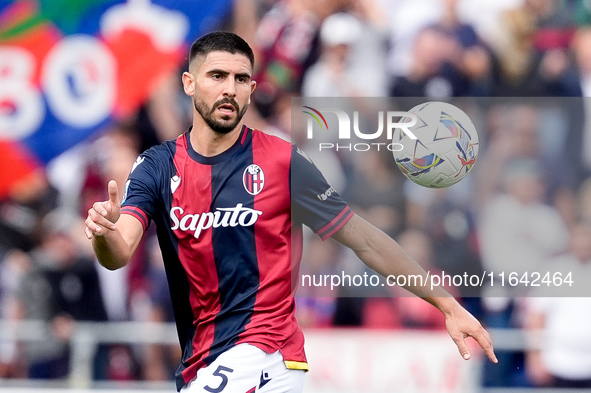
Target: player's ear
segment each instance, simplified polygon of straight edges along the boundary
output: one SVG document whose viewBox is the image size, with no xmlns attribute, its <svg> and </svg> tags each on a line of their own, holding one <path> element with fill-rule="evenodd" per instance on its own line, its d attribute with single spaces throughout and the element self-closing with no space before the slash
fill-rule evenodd
<svg viewBox="0 0 591 393">
<path fill-rule="evenodd" d="M 251 81 L 251 95 L 255 90 L 257 85 L 256 81 L 252 80 Z"/>
<path fill-rule="evenodd" d="M 184 72 L 182 76 L 182 80 L 184 91 L 188 96 L 192 96 L 194 95 L 195 87 L 195 77 L 189 72 Z"/>
</svg>

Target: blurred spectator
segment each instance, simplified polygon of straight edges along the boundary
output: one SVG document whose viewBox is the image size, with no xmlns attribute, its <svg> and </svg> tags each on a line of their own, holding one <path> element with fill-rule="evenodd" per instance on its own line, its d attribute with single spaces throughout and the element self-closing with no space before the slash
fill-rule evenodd
<svg viewBox="0 0 591 393">
<path fill-rule="evenodd" d="M 573 41 L 573 48 L 576 60 L 577 67 L 580 80 L 580 85 L 583 97 L 591 97 L 591 29 L 587 27 L 578 30 Z M 591 100 L 585 98 L 583 101 L 584 108 L 583 109 L 585 121 L 581 136 L 582 156 L 581 164 L 586 175 L 591 174 Z"/>
<path fill-rule="evenodd" d="M 481 153 L 476 171 L 478 175 L 478 203 L 486 203 L 499 188 L 503 174 L 507 172 L 507 165 L 511 160 L 523 158 L 532 159 L 544 173 L 545 188 L 540 200 L 554 205 L 566 221 L 572 216 L 574 205 L 574 192 L 579 182 L 577 158 L 571 159 L 570 156 L 577 157 L 577 151 L 573 152 L 574 135 L 578 121 L 568 116 L 564 109 L 571 103 L 570 99 L 562 98 L 551 102 L 534 98 L 505 101 L 505 104 L 491 107 L 489 111 L 489 121 L 490 131 L 487 149 Z"/>
<path fill-rule="evenodd" d="M 273 0 L 233 0 L 232 24 L 232 31 L 242 37 L 251 47 L 255 47 L 256 40 L 255 38 L 257 28 L 260 22 L 261 15 L 265 13 L 271 5 L 269 4 L 275 1 Z M 259 57 L 258 53 L 255 51 L 255 58 Z"/>
<path fill-rule="evenodd" d="M 503 13 L 502 18 L 504 28 L 503 33 L 494 43 L 496 54 L 499 60 L 498 74 L 494 85 L 493 96 L 519 96 L 523 97 L 546 96 L 580 96 L 581 93 L 569 55 L 568 50 L 574 31 L 574 21 L 570 11 L 563 2 L 552 0 L 525 0 L 523 6 Z"/>
<path fill-rule="evenodd" d="M 39 230 L 41 221 L 45 214 L 57 206 L 58 192 L 48 182 L 44 170 L 38 170 L 28 177 L 25 182 L 21 182 L 13 191 L 9 198 L 0 201 L 0 253 L 13 248 L 29 251 L 38 243 L 40 235 Z"/>
<path fill-rule="evenodd" d="M 440 20 L 444 12 L 444 5 L 442 1 L 438 0 L 396 0 L 383 3 L 388 6 L 391 34 L 391 46 L 389 56 L 389 73 L 394 77 L 409 76 L 415 66 L 416 60 L 414 55 L 417 39 L 417 35 L 429 25 L 433 24 Z"/>
<path fill-rule="evenodd" d="M 390 77 L 388 70 L 387 60 L 390 43 L 390 29 L 391 21 L 388 17 L 387 8 L 387 2 L 380 0 L 358 0 L 351 3 L 351 13 L 362 22 L 362 32 L 352 48 L 351 74 L 357 82 L 363 96 L 380 97 L 388 95 L 388 81 Z"/>
<path fill-rule="evenodd" d="M 147 242 L 149 260 L 145 274 L 145 293 L 141 295 L 136 293 L 134 297 L 145 296 L 142 309 L 136 311 L 136 319 L 144 322 L 167 323 L 174 322 L 173 307 L 168 288 L 168 284 L 161 252 L 156 237 L 152 235 Z M 143 379 L 153 381 L 173 379 L 175 370 L 180 361 L 181 353 L 179 345 L 161 344 L 145 344 L 140 356 Z"/>
<path fill-rule="evenodd" d="M 395 287 L 393 291 L 397 292 L 399 313 L 402 327 L 411 328 L 434 329 L 445 329 L 445 321 L 441 314 L 428 305 L 424 305 L 425 302 L 419 298 L 403 292 L 400 287 Z M 420 264 L 422 268 L 434 275 L 441 274 L 440 270 L 433 263 L 434 252 L 432 240 L 422 231 L 414 229 L 404 231 L 399 237 L 398 241 L 402 248 L 414 259 Z M 457 295 L 457 290 L 449 286 L 444 286 L 453 296 Z"/>
<path fill-rule="evenodd" d="M 524 0 L 507 0 L 485 1 L 457 0 L 457 15 L 458 19 L 465 23 L 471 24 L 488 47 L 493 46 L 500 36 L 504 35 L 504 27 L 502 23 L 502 15 L 507 10 L 517 8 L 523 4 Z"/>
<path fill-rule="evenodd" d="M 330 15 L 322 24 L 320 32 L 321 50 L 319 60 L 307 70 L 304 76 L 302 91 L 302 96 L 317 97 L 345 97 L 364 96 L 375 97 L 387 95 L 386 51 L 387 47 L 386 22 L 383 11 L 376 0 L 363 0 L 354 3 L 354 7 L 349 14 L 342 12 Z"/>
<path fill-rule="evenodd" d="M 445 97 L 469 95 L 476 96 L 484 96 L 490 94 L 491 74 L 491 56 L 486 46 L 471 25 L 460 21 L 457 12 L 457 0 L 442 0 L 426 14 L 432 15 L 429 21 L 412 35 L 413 46 L 406 56 L 409 60 L 405 59 L 409 66 L 406 72 L 401 75 L 395 72 L 391 96 L 418 97 Z"/>
<path fill-rule="evenodd" d="M 382 287 L 360 286 L 354 286 L 342 285 L 338 289 L 332 324 L 339 327 L 360 327 L 369 322 L 365 321 L 366 308 L 370 300 L 376 297 L 383 297 L 388 296 L 387 288 Z M 376 273 L 365 266 L 358 263 L 358 259 L 354 252 L 347 248 L 343 247 L 336 265 L 336 272 L 344 272 L 351 276 L 357 275 L 362 276 L 365 274 L 370 275 Z M 391 318 L 391 315 L 385 315 L 386 319 Z M 391 309 L 388 301 L 387 309 Z M 384 323 L 383 319 L 380 324 Z"/>
<path fill-rule="evenodd" d="M 253 78 L 258 84 L 253 96 L 253 101 L 263 117 L 269 117 L 274 111 L 274 105 L 284 99 L 286 94 L 300 91 L 304 71 L 318 58 L 318 31 L 323 20 L 327 17 L 348 4 L 350 0 L 327 0 L 323 1 L 307 0 L 285 0 L 276 2 L 270 10 L 262 17 L 256 36 L 258 56 L 255 73 Z"/>
<path fill-rule="evenodd" d="M 386 150 L 379 151 L 371 149 L 365 152 L 359 152 L 353 155 L 353 170 L 349 177 L 348 186 L 343 195 L 355 212 L 392 237 L 398 236 L 402 230 L 405 220 L 405 198 L 402 185 L 405 178 L 396 167 L 390 151 Z"/>
<path fill-rule="evenodd" d="M 584 0 L 573 0 L 570 2 L 575 4 L 574 9 L 574 13 L 576 20 L 579 25 L 591 25 L 591 5 L 588 1 Z"/>
<path fill-rule="evenodd" d="M 16 322 L 22 319 L 21 311 L 19 307 L 18 292 L 23 278 L 31 268 L 29 256 L 22 251 L 17 249 L 12 249 L 5 254 L 0 264 L 0 317 L 3 321 Z M 0 331 L 0 378 L 26 378 L 27 374 L 27 367 L 22 345 L 15 337 L 18 324 L 16 324 L 11 328 Z"/>
<path fill-rule="evenodd" d="M 148 101 L 139 113 L 136 119 L 139 133 L 141 137 L 140 151 L 143 151 L 166 140 L 174 139 L 188 128 L 190 124 L 190 111 L 191 105 L 190 100 L 182 90 L 181 77 L 181 72 L 171 72 L 160 80 L 153 90 Z"/>
<path fill-rule="evenodd" d="M 380 151 L 371 150 L 350 155 L 353 166 L 347 180 L 347 185 L 342 194 L 356 213 L 377 227 L 391 236 L 396 236 L 402 231 L 405 219 L 405 201 L 402 189 L 403 176 L 396 167 L 390 151 L 384 149 Z M 398 326 L 396 311 L 391 309 L 392 305 L 391 299 L 379 299 L 390 295 L 384 288 L 373 289 L 365 288 L 341 288 L 336 304 L 335 315 L 333 323 L 338 326 L 344 326 L 389 327 Z M 364 267 L 358 266 L 355 255 L 344 249 L 340 263 L 341 269 L 349 274 L 363 274 Z"/>
<path fill-rule="evenodd" d="M 352 15 L 345 13 L 337 13 L 329 16 L 323 23 L 320 33 L 322 48 L 319 60 L 307 70 L 303 78 L 302 95 L 310 97 L 342 97 L 362 95 L 363 84 L 356 81 L 351 73 L 351 47 L 359 38 L 362 28 L 360 21 Z"/>
<path fill-rule="evenodd" d="M 497 195 L 488 203 L 484 206 L 480 220 L 479 234 L 484 266 L 489 271 L 515 271 L 520 275 L 527 271 L 535 271 L 538 266 L 548 258 L 554 256 L 565 249 L 567 238 L 567 231 L 563 221 L 557 210 L 548 205 L 543 203 L 544 189 L 543 179 L 544 175 L 535 161 L 524 159 L 517 159 L 509 164 L 503 177 L 503 192 Z"/>
<path fill-rule="evenodd" d="M 53 339 L 40 342 L 32 342 L 25 345 L 26 357 L 29 364 L 29 378 L 63 378 L 69 373 L 69 352 L 68 343 L 73 333 L 76 321 L 106 321 L 107 317 L 102 300 L 98 278 L 93 260 L 81 256 L 76 247 L 75 237 L 80 235 L 82 219 L 71 212 L 61 210 L 50 212 L 43 220 L 43 236 L 40 246 L 31 252 L 30 270 L 23 279 L 19 288 L 19 298 L 22 309 L 21 318 L 48 321 L 51 327 L 50 335 Z M 105 370 L 95 369 L 95 375 L 105 377 Z M 95 359 L 97 367 L 104 366 L 100 359 Z M 100 350 L 98 356 L 105 354 Z"/>
<path fill-rule="evenodd" d="M 540 331 L 534 343 L 538 346 L 527 351 L 526 372 L 533 384 L 543 386 L 553 386 L 559 388 L 591 388 L 591 318 L 591 298 L 585 297 L 534 297 L 526 299 L 527 309 L 525 327 L 533 333 Z M 580 223 L 572 227 L 569 253 L 559 257 L 549 263 L 553 270 L 571 272 L 576 281 L 588 283 L 591 278 L 591 228 L 588 223 Z"/>
<path fill-rule="evenodd" d="M 492 55 L 487 47 L 472 25 L 461 21 L 458 16 L 458 0 L 442 0 L 444 3 L 444 13 L 442 19 L 435 25 L 445 32 L 460 45 L 459 59 L 450 59 L 450 61 L 457 63 L 457 66 L 468 83 L 468 90 L 465 94 L 471 96 L 486 96 L 490 94 L 491 88 Z"/>
<path fill-rule="evenodd" d="M 480 276 L 482 272 L 473 207 L 470 199 L 471 179 L 467 178 L 461 183 L 451 188 L 435 190 L 427 190 L 419 186 L 409 183 L 405 185 L 408 209 L 414 211 L 414 221 L 409 222 L 410 226 L 422 230 L 429 236 L 433 243 L 433 251 L 432 264 L 439 269 L 453 275 L 466 273 L 470 275 L 475 274 Z M 459 296 L 466 297 L 476 297 L 480 295 L 480 287 L 463 286 L 456 289 Z M 477 314 L 478 310 L 470 310 Z"/>
<path fill-rule="evenodd" d="M 396 97 L 449 97 L 466 95 L 469 89 L 469 82 L 462 74 L 457 62 L 461 57 L 462 49 L 454 38 L 437 26 L 430 26 L 420 31 L 415 38 L 412 50 L 412 65 L 407 75 L 399 76 L 394 79 L 390 95 Z"/>
<path fill-rule="evenodd" d="M 296 301 L 297 303 L 296 314 L 299 323 L 304 327 L 329 327 L 332 322 L 336 301 L 336 291 L 331 291 L 330 286 L 321 285 L 315 286 L 313 281 L 300 281 L 299 284 Z M 323 241 L 306 228 L 303 232 L 304 240 L 303 254 L 301 260 L 300 277 L 306 275 L 319 277 L 329 274 L 341 274 L 337 269 L 339 260 L 342 256 L 342 246 L 333 241 Z M 320 283 L 317 279 L 315 283 Z"/>
<path fill-rule="evenodd" d="M 140 137 L 136 126 L 132 123 L 114 125 L 104 132 L 101 136 L 86 147 L 87 161 L 84 182 L 81 192 L 81 212 L 85 213 L 94 201 L 104 199 L 105 185 L 110 179 L 114 179 L 120 187 L 119 195 L 123 196 L 126 181 L 130 171 L 139 154 Z M 98 271 L 106 309 L 109 320 L 120 321 L 129 319 L 129 307 L 128 300 L 136 287 L 141 287 L 142 277 L 145 268 L 144 249 L 144 242 L 141 242 L 136 254 L 129 265 L 122 269 L 111 271 L 101 268 Z"/>
<path fill-rule="evenodd" d="M 586 222 L 591 224 L 591 178 L 587 178 L 581 185 L 578 192 L 577 211 L 579 217 L 581 221 Z"/>
<path fill-rule="evenodd" d="M 543 175 L 537 163 L 530 159 L 521 158 L 510 163 L 506 168 L 503 177 L 503 192 L 496 195 L 483 206 L 479 226 L 479 239 L 484 270 L 497 276 L 503 272 L 509 274 L 515 272 L 519 278 L 526 272 L 539 271 L 543 262 L 565 250 L 568 232 L 558 211 L 542 202 L 544 194 Z M 502 286 L 498 284 L 484 288 L 483 303 L 486 312 L 485 323 L 490 327 L 498 328 L 521 327 L 520 315 L 516 309 L 515 297 L 527 295 L 527 286 Z M 486 366 L 483 374 L 485 386 L 505 386 L 524 384 L 521 373 L 515 371 L 521 364 L 521 353 L 498 351 L 499 364 L 494 367 Z"/>
<path fill-rule="evenodd" d="M 115 179 L 118 183 L 122 182 L 119 192 L 123 195 L 125 182 L 134 162 L 140 153 L 140 135 L 136 126 L 132 123 L 119 123 L 111 126 L 107 129 L 97 138 L 84 147 L 85 171 L 82 181 L 83 185 L 80 192 L 80 213 L 85 214 L 95 200 L 100 200 L 104 192 L 104 185 L 111 179 Z"/>
</svg>

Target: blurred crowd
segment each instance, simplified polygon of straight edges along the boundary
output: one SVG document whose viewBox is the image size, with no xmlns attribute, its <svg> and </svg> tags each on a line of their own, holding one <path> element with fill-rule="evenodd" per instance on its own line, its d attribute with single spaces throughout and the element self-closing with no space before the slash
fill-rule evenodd
<svg viewBox="0 0 591 393">
<path fill-rule="evenodd" d="M 547 263 L 569 267 L 579 277 L 591 277 L 591 119 L 591 83 L 591 3 L 585 0 L 283 0 L 235 0 L 232 16 L 223 27 L 243 36 L 255 50 L 257 89 L 244 123 L 269 133 L 285 136 L 306 150 L 306 137 L 291 127 L 291 97 L 396 97 L 451 98 L 473 118 L 480 136 L 480 156 L 472 174 L 450 189 L 430 190 L 406 181 L 388 151 L 348 152 L 308 152 L 332 184 L 357 213 L 396 239 L 426 269 L 454 274 L 479 274 L 484 271 L 537 271 Z M 107 180 L 116 179 L 120 196 L 133 161 L 146 148 L 181 134 L 190 125 L 191 101 L 183 94 L 180 79 L 184 66 L 161 81 L 141 110 L 67 152 L 19 185 L 0 205 L 0 316 L 2 321 L 37 320 L 48 321 L 48 341 L 23 343 L 0 334 L 0 378 L 64 378 L 69 374 L 69 342 L 77 321 L 173 321 L 163 264 L 152 225 L 129 265 L 117 272 L 99 268 L 83 230 L 83 219 L 93 202 L 106 199 Z M 483 386 L 591 386 L 591 298 L 532 298 L 526 285 L 495 292 L 492 288 L 448 288 L 486 327 L 543 330 L 548 335 L 529 350 L 499 351 L 499 365 L 484 365 Z M 361 294 L 352 291 L 336 295 L 322 287 L 297 298 L 299 322 L 306 328 L 342 326 L 388 329 L 445 329 L 441 314 L 422 300 L 389 291 Z M 104 345 L 95 353 L 94 378 L 114 380 L 165 380 L 171 378 L 180 359 L 180 349 L 166 345 Z M 306 234 L 302 268 L 307 272 L 364 272 L 364 266 L 337 243 Z"/>
</svg>

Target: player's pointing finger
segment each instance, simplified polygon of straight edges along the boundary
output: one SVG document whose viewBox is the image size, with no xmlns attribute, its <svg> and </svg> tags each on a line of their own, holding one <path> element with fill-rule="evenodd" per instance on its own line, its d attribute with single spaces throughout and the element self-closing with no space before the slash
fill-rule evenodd
<svg viewBox="0 0 591 393">
<path fill-rule="evenodd" d="M 119 205 L 120 201 L 119 202 L 118 192 L 118 188 L 117 184 L 115 180 L 110 180 L 108 184 L 108 187 L 109 201 L 115 205 Z"/>
<path fill-rule="evenodd" d="M 479 334 L 474 336 L 473 337 L 484 351 L 492 362 L 497 363 L 499 362 L 495 355 L 493 346 L 492 341 L 488 333 L 483 328 L 483 334 Z"/>
</svg>

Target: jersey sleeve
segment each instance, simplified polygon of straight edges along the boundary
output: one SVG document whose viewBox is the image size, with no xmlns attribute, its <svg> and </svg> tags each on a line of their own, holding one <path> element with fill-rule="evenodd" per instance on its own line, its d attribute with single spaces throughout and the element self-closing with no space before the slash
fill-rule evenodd
<svg viewBox="0 0 591 393">
<path fill-rule="evenodd" d="M 156 212 L 157 201 L 159 193 L 159 182 L 161 167 L 157 162 L 152 151 L 148 150 L 140 155 L 135 162 L 125 185 L 125 190 L 122 205 L 121 213 L 130 215 L 138 219 L 142 224 L 145 231 L 155 216 Z"/>
<path fill-rule="evenodd" d="M 329 185 L 321 173 L 306 154 L 296 146 L 292 148 L 291 171 L 290 169 L 292 215 L 295 223 L 306 224 L 324 240 L 331 236 L 341 228 L 354 214 L 347 204 L 333 187 Z"/>
</svg>

